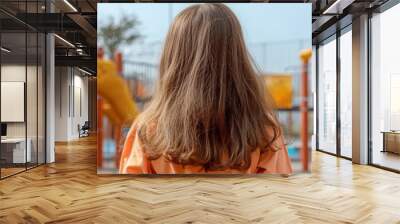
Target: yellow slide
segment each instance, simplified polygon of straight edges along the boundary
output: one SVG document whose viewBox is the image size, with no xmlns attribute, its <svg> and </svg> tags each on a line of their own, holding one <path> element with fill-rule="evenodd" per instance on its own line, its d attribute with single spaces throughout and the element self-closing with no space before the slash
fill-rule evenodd
<svg viewBox="0 0 400 224">
<path fill-rule="evenodd" d="M 97 83 L 98 87 L 98 94 L 104 99 L 103 110 L 105 114 L 111 121 L 113 125 L 119 125 L 128 124 L 132 123 L 139 113 L 137 108 L 132 98 L 127 85 L 124 79 L 118 74 L 116 66 L 114 62 L 102 59 L 98 59 L 97 69 L 98 77 Z"/>
</svg>

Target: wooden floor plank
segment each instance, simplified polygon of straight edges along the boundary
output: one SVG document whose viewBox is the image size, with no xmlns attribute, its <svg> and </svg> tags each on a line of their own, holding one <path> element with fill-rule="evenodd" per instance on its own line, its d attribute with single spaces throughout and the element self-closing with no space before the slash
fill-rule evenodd
<svg viewBox="0 0 400 224">
<path fill-rule="evenodd" d="M 98 176 L 96 172 L 96 141 L 94 136 L 65 144 L 56 144 L 56 163 L 42 166 L 0 181 L 0 223 L 400 223 L 400 175 L 368 166 L 355 165 L 348 161 L 318 152 L 313 152 L 312 173 L 294 175 L 288 178 L 268 175 L 252 176 L 226 176 L 209 178 L 204 176 L 176 177 L 166 177 Z"/>
</svg>

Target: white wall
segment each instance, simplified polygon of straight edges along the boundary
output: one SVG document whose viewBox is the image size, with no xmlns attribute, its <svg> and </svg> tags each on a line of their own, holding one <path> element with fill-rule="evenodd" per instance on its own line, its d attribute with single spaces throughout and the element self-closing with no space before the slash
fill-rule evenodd
<svg viewBox="0 0 400 224">
<path fill-rule="evenodd" d="M 44 163 L 45 155 L 44 157 L 45 144 L 44 133 L 45 135 L 44 127 L 45 123 L 44 116 L 44 85 L 43 81 L 44 75 L 41 66 L 27 66 L 19 64 L 3 64 L 1 67 L 1 82 L 24 82 L 26 85 L 26 106 L 24 105 L 21 112 L 27 114 L 27 120 L 20 122 L 6 122 L 7 126 L 7 137 L 12 138 L 25 138 L 26 135 L 29 140 L 30 148 L 31 148 L 32 162 L 36 162 L 37 157 L 39 159 L 38 163 Z M 5 107 L 0 109 L 4 112 L 4 110 L 13 110 L 10 108 Z M 3 95 L 2 97 L 8 97 Z"/>
<path fill-rule="evenodd" d="M 88 78 L 86 77 L 81 76 L 79 72 L 79 75 L 74 75 L 74 97 L 73 95 L 75 107 L 74 108 L 75 112 L 72 121 L 72 126 L 71 135 L 75 137 L 79 136 L 78 130 L 77 128 L 78 124 L 83 125 L 85 121 L 88 121 Z"/>
<path fill-rule="evenodd" d="M 69 112 L 68 110 L 69 106 L 68 102 L 69 98 L 68 94 L 69 90 L 68 91 L 70 80 L 69 82 L 70 77 L 68 75 L 68 71 L 69 71 L 67 67 L 56 67 L 55 70 L 55 114 L 54 112 L 55 118 L 55 141 L 67 141 L 68 139 L 69 126 L 68 123 Z"/>
<path fill-rule="evenodd" d="M 26 82 L 25 78 L 26 72 L 26 68 L 29 75 L 31 74 L 36 73 L 36 67 L 32 66 L 25 67 L 25 65 L 10 64 L 8 65 L 1 65 L 1 81 L 5 82 L 10 81 Z M 7 137 L 25 137 L 25 122 L 7 122 Z M 27 102 L 30 107 L 35 107 L 34 109 L 36 112 L 36 88 L 27 88 Z M 36 113 L 27 113 L 28 122 L 36 121 L 37 117 Z M 28 75 L 29 81 L 29 86 L 36 86 L 36 80 L 31 80 Z M 7 108 L 1 108 L 1 110 L 7 110 Z M 28 125 L 28 128 L 34 126 L 32 125 Z M 31 112 L 32 108 L 28 110 Z M 36 130 L 36 125 L 34 129 Z"/>
<path fill-rule="evenodd" d="M 82 75 L 85 75 L 75 68 L 67 67 L 56 67 L 56 80 L 55 84 L 56 88 L 55 95 L 55 124 L 56 126 L 55 141 L 68 141 L 76 139 L 79 137 L 78 128 L 78 124 L 83 125 L 88 119 L 88 78 Z"/>
<path fill-rule="evenodd" d="M 18 81 L 25 82 L 25 72 L 26 74 L 25 68 L 26 70 L 25 65 L 2 65 L 1 68 L 1 81 Z M 25 137 L 25 123 L 23 122 L 15 122 L 11 123 L 7 123 L 7 137 Z M 5 110 L 7 108 L 1 108 L 1 110 Z"/>
</svg>

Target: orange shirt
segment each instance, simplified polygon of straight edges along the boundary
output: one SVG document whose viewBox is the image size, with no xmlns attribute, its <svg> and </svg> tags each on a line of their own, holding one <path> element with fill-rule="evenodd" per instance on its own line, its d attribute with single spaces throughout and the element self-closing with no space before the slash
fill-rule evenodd
<svg viewBox="0 0 400 224">
<path fill-rule="evenodd" d="M 287 150 L 282 137 L 277 140 L 277 145 L 281 148 L 277 151 L 269 150 L 262 152 L 258 149 L 252 152 L 251 159 L 251 166 L 246 170 L 229 169 L 221 170 L 207 170 L 203 167 L 198 165 L 183 165 L 168 161 L 165 157 L 161 156 L 157 159 L 153 160 L 149 160 L 146 155 L 141 144 L 140 140 L 137 135 L 137 127 L 133 124 L 128 134 L 121 157 L 119 173 L 124 174 L 200 174 L 204 173 L 217 174 L 239 174 L 243 173 L 250 174 L 260 173 L 277 174 L 291 174 L 292 170 L 291 161 L 288 155 Z"/>
</svg>

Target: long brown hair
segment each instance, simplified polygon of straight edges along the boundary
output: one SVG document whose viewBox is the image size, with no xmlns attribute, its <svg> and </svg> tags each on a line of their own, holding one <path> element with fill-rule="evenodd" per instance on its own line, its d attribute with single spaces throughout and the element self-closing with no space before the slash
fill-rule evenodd
<svg viewBox="0 0 400 224">
<path fill-rule="evenodd" d="M 260 81 L 246 48 L 239 21 L 231 10 L 226 5 L 209 3 L 190 6 L 178 14 L 168 32 L 161 57 L 159 73 L 160 77 L 156 93 L 147 109 L 143 112 L 138 122 L 139 137 L 146 153 L 151 160 L 164 156 L 169 160 L 181 164 L 203 165 L 206 169 L 231 168 L 241 169 L 250 167 L 251 159 L 251 152 L 258 148 L 264 151 L 272 148 L 273 143 L 281 133 L 280 127 L 271 107 L 265 98 L 266 93 Z"/>
</svg>

